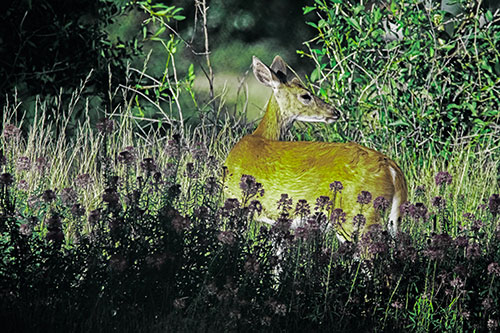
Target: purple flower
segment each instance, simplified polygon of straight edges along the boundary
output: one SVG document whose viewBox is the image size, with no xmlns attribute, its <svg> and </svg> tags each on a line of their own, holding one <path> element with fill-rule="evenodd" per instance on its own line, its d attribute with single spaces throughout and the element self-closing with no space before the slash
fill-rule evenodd
<svg viewBox="0 0 500 333">
<path fill-rule="evenodd" d="M 46 236 L 47 240 L 59 243 L 64 239 L 64 235 L 62 231 L 62 224 L 61 217 L 57 214 L 53 214 L 50 218 L 46 220 L 46 223 L 48 232 Z"/>
<path fill-rule="evenodd" d="M 17 138 L 20 136 L 21 132 L 19 128 L 11 124 L 6 124 L 4 127 L 3 134 L 4 138 L 8 140 L 12 139 L 13 138 Z"/>
<path fill-rule="evenodd" d="M 88 218 L 88 221 L 91 226 L 93 226 L 97 224 L 101 218 L 101 213 L 100 209 L 97 209 L 90 211 Z"/>
<path fill-rule="evenodd" d="M 186 169 L 185 176 L 189 178 L 197 178 L 198 176 L 197 172 L 196 172 L 194 163 L 189 162 L 189 163 L 186 164 Z"/>
<path fill-rule="evenodd" d="M 78 196 L 75 190 L 71 187 L 66 187 L 68 188 L 63 188 L 60 195 L 62 203 L 66 206 L 71 206 L 75 204 L 77 200 Z"/>
<path fill-rule="evenodd" d="M 290 210 L 292 205 L 292 200 L 293 199 L 289 198 L 288 194 L 281 194 L 281 197 L 279 201 L 277 201 L 278 206 L 278 210 L 281 210 L 279 209 L 286 211 Z"/>
<path fill-rule="evenodd" d="M 435 177 L 435 181 L 437 186 L 450 185 L 452 181 L 452 177 L 448 172 L 444 171 L 439 171 Z"/>
<path fill-rule="evenodd" d="M 146 258 L 146 262 L 148 266 L 156 269 L 159 270 L 163 267 L 168 258 L 169 259 L 170 259 L 166 253 L 156 253 L 147 257 Z"/>
<path fill-rule="evenodd" d="M 365 216 L 361 214 L 358 214 L 353 218 L 354 224 L 358 229 L 360 229 L 366 224 L 366 220 Z"/>
<path fill-rule="evenodd" d="M 130 146 L 128 147 L 126 147 L 125 150 L 124 150 L 119 153 L 117 158 L 118 162 L 119 162 L 126 165 L 132 165 L 135 161 L 136 157 L 134 152 L 134 148 Z M 127 149 L 127 148 L 131 148 L 132 149 Z"/>
<path fill-rule="evenodd" d="M 492 194 L 489 199 L 488 206 L 489 209 L 492 215 L 493 214 L 495 216 L 499 214 L 500 212 L 500 195 L 498 194 Z"/>
<path fill-rule="evenodd" d="M 378 196 L 373 202 L 373 206 L 375 209 L 375 210 L 383 212 L 389 207 L 389 202 L 385 197 L 381 196 Z"/>
<path fill-rule="evenodd" d="M 460 248 L 464 248 L 468 245 L 468 241 L 467 237 L 463 236 L 457 236 L 454 241 L 456 246 Z"/>
<path fill-rule="evenodd" d="M 114 126 L 114 121 L 110 119 L 105 118 L 97 122 L 96 127 L 98 130 L 100 132 L 104 134 L 109 134 L 113 132 Z"/>
<path fill-rule="evenodd" d="M 490 318 L 487 322 L 487 326 L 490 331 L 496 331 L 498 329 L 499 325 L 497 320 Z"/>
<path fill-rule="evenodd" d="M 42 195 L 42 200 L 46 202 L 47 203 L 49 203 L 55 200 L 56 199 L 56 195 L 53 191 L 49 189 L 49 190 L 44 191 Z"/>
<path fill-rule="evenodd" d="M 176 159 L 179 157 L 180 153 L 179 145 L 177 141 L 175 140 L 169 140 L 166 145 L 165 148 L 165 153 L 171 158 Z"/>
<path fill-rule="evenodd" d="M 330 216 L 330 221 L 334 223 L 332 224 L 335 226 L 339 225 L 340 226 L 346 222 L 346 214 L 341 208 L 337 208 L 333 210 Z"/>
<path fill-rule="evenodd" d="M 9 173 L 4 173 L 0 175 L 0 185 L 7 187 L 11 186 L 14 182 L 14 177 Z"/>
<path fill-rule="evenodd" d="M 307 240 L 309 237 L 310 233 L 308 228 L 304 227 L 299 227 L 294 230 L 294 238 L 297 240 Z"/>
<path fill-rule="evenodd" d="M 252 200 L 249 206 L 250 211 L 253 212 L 257 212 L 257 214 L 261 214 L 263 208 L 261 202 L 257 200 Z"/>
<path fill-rule="evenodd" d="M 227 245 L 231 245 L 234 244 L 236 237 L 236 235 L 231 231 L 222 231 L 218 234 L 217 238 L 220 242 Z"/>
<path fill-rule="evenodd" d="M 127 267 L 128 266 L 127 261 L 121 254 L 114 254 L 110 256 L 110 261 L 109 263 L 111 268 L 119 272 L 124 272 Z"/>
<path fill-rule="evenodd" d="M 454 279 L 450 281 L 450 285 L 454 288 L 459 289 L 461 290 L 465 285 L 464 281 L 459 277 L 455 277 Z"/>
<path fill-rule="evenodd" d="M 480 257 L 481 256 L 481 252 L 480 245 L 477 243 L 470 243 L 468 247 L 467 248 L 467 252 L 466 254 L 467 258 L 471 259 L 475 259 Z"/>
<path fill-rule="evenodd" d="M 206 192 L 209 196 L 213 196 L 217 194 L 220 189 L 220 186 L 216 178 L 211 176 L 212 177 L 208 177 L 205 183 L 205 185 L 204 187 Z"/>
<path fill-rule="evenodd" d="M 400 310 L 403 309 L 403 304 L 401 302 L 397 301 L 396 301 L 392 303 L 391 306 L 396 309 Z"/>
<path fill-rule="evenodd" d="M 120 198 L 118 194 L 115 189 L 111 188 L 107 188 L 103 194 L 102 196 L 102 200 L 107 203 L 110 207 L 116 207 L 120 200 Z"/>
<path fill-rule="evenodd" d="M 38 157 L 35 161 L 35 167 L 38 172 L 42 174 L 44 174 L 50 166 L 50 162 L 44 157 Z"/>
<path fill-rule="evenodd" d="M 74 204 L 71 209 L 71 212 L 74 217 L 80 217 L 84 215 L 85 213 L 85 209 L 80 205 L 82 204 Z"/>
<path fill-rule="evenodd" d="M 92 184 L 92 180 L 90 175 L 87 173 L 83 173 L 85 174 L 80 174 L 76 176 L 75 181 L 75 183 L 76 187 L 80 188 L 84 188 L 87 187 Z"/>
<path fill-rule="evenodd" d="M 493 262 L 489 264 L 487 268 L 489 274 L 494 275 L 497 277 L 500 277 L 500 266 L 497 262 Z"/>
<path fill-rule="evenodd" d="M 16 167 L 18 171 L 29 171 L 31 168 L 31 162 L 29 158 L 25 156 L 22 156 L 18 158 L 16 163 Z"/>
<path fill-rule="evenodd" d="M 244 270 L 249 273 L 253 275 L 255 275 L 259 273 L 260 271 L 260 265 L 256 258 L 254 256 L 250 256 L 247 260 L 244 265 Z"/>
<path fill-rule="evenodd" d="M 224 204 L 224 210 L 229 211 L 235 210 L 239 208 L 239 202 L 237 199 L 233 198 L 227 198 Z"/>
<path fill-rule="evenodd" d="M 22 179 L 18 182 L 17 186 L 19 190 L 24 191 L 28 191 L 29 189 L 29 185 L 27 181 L 23 179 Z"/>
<path fill-rule="evenodd" d="M 437 207 L 435 208 L 441 209 L 445 207 L 446 205 L 446 200 L 444 199 L 440 196 L 435 196 L 431 201 L 432 206 Z"/>
<path fill-rule="evenodd" d="M 147 173 L 151 173 L 155 171 L 156 171 L 157 167 L 154 160 L 151 158 L 145 158 L 141 161 L 140 165 L 143 170 Z"/>
<path fill-rule="evenodd" d="M 427 217 L 427 213 L 428 211 L 426 206 L 422 203 L 415 203 L 412 210 L 410 214 L 415 220 L 422 219 L 424 219 L 424 221 Z"/>
<path fill-rule="evenodd" d="M 368 204 L 370 203 L 372 199 L 372 195 L 370 192 L 366 191 L 361 191 L 357 198 L 357 202 L 361 204 Z"/>
<path fill-rule="evenodd" d="M 176 211 L 175 210 L 175 214 L 172 220 L 172 226 L 177 233 L 181 233 L 183 231 L 188 229 L 191 224 L 191 223 L 190 219 L 181 215 Z"/>
<path fill-rule="evenodd" d="M 297 203 L 295 210 L 295 213 L 301 215 L 301 216 L 305 216 L 310 214 L 310 207 L 306 200 L 302 199 L 300 199 Z"/>
<path fill-rule="evenodd" d="M 242 175 L 239 185 L 240 189 L 243 191 L 244 195 L 248 197 L 249 198 L 256 196 L 254 195 L 258 195 L 262 196 L 264 193 L 264 189 L 262 188 L 262 184 L 257 182 L 256 181 L 254 177 L 250 175 Z"/>
<path fill-rule="evenodd" d="M 322 210 L 324 209 L 329 210 L 332 204 L 331 200 L 330 202 L 330 197 L 326 196 L 321 196 L 316 199 L 315 209 L 318 210 Z"/>
<path fill-rule="evenodd" d="M 24 236 L 31 236 L 32 234 L 32 228 L 29 224 L 25 223 L 26 224 L 21 224 L 19 229 L 19 233 Z"/>
<path fill-rule="evenodd" d="M 404 203 L 400 206 L 400 211 L 403 217 L 406 216 L 411 216 L 415 206 L 408 201 Z"/>
<path fill-rule="evenodd" d="M 334 181 L 334 182 L 330 184 L 330 190 L 333 190 L 331 191 L 341 193 L 342 189 L 344 188 L 342 183 L 339 181 Z"/>
<path fill-rule="evenodd" d="M 197 142 L 193 145 L 195 146 L 191 149 L 193 157 L 196 161 L 201 161 L 206 160 L 208 153 L 207 149 L 206 148 L 203 143 L 204 142 Z"/>
</svg>

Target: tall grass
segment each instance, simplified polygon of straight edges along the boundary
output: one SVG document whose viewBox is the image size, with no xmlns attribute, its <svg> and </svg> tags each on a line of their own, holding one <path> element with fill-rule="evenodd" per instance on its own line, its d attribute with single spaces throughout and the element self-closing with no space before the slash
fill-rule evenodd
<svg viewBox="0 0 500 333">
<path fill-rule="evenodd" d="M 1 268 L 2 316 L 11 331 L 74 330 L 78 331 L 247 330 L 305 329 L 366 330 L 494 330 L 498 324 L 499 239 L 498 158 L 498 137 L 493 133 L 489 144 L 481 147 L 471 140 L 456 137 L 456 144 L 442 157 L 420 151 L 421 166 L 413 162 L 415 151 L 407 151 L 396 144 L 397 139 L 390 137 L 375 143 L 366 138 L 359 141 L 393 157 L 401 166 L 407 176 L 410 192 L 400 235 L 393 240 L 382 228 L 358 239 L 358 243 L 339 244 L 333 232 L 327 230 L 328 216 L 321 214 L 321 203 L 287 203 L 277 224 L 270 228 L 252 222 L 252 216 L 259 213 L 258 203 L 251 202 L 247 208 L 222 197 L 223 178 L 221 165 L 227 152 L 249 128 L 231 128 L 230 117 L 212 127 L 191 127 L 181 137 L 175 128 L 162 132 L 138 128 L 125 103 L 94 125 L 83 119 L 74 138 L 65 138 L 66 112 L 53 124 L 43 118 L 45 104 L 40 100 L 38 117 L 28 133 L 21 133 L 12 119 L 23 105 L 10 106 L 4 113 L 1 142 L 3 154 L 1 212 Z M 334 135 L 330 128 L 299 126 L 295 129 L 321 140 L 331 140 Z M 288 229 L 291 218 L 296 215 L 304 217 L 305 225 L 294 231 Z M 366 250 L 371 254 L 361 261 Z"/>
</svg>

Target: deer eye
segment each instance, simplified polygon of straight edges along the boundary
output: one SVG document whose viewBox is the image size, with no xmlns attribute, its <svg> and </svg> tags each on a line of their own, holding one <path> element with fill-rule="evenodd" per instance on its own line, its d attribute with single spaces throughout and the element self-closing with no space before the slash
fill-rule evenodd
<svg viewBox="0 0 500 333">
<path fill-rule="evenodd" d="M 310 104 L 312 100 L 312 96 L 311 95 L 307 93 L 302 93 L 304 94 L 299 94 L 298 97 L 301 102 L 306 105 Z"/>
</svg>

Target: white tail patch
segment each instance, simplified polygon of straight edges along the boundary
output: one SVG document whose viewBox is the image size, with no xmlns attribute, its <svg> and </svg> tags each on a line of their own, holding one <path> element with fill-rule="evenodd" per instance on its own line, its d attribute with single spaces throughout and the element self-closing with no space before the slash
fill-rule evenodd
<svg viewBox="0 0 500 333">
<path fill-rule="evenodd" d="M 388 230 L 392 237 L 396 237 L 398 230 L 398 224 L 400 216 L 400 205 L 402 204 L 401 195 L 400 191 L 395 191 L 392 202 L 391 212 L 389 218 Z M 393 184 L 396 190 L 396 176 L 397 178 L 396 170 L 393 169 L 393 167 L 389 167 L 390 172 L 392 176 Z"/>
</svg>

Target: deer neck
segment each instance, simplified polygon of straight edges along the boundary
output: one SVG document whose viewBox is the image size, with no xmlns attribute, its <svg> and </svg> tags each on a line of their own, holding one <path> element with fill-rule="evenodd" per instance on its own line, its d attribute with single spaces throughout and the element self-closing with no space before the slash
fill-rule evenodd
<svg viewBox="0 0 500 333">
<path fill-rule="evenodd" d="M 291 121 L 285 121 L 281 116 L 280 107 L 273 93 L 267 105 L 266 113 L 260 122 L 258 126 L 252 135 L 260 136 L 266 139 L 275 141 L 279 140 L 291 124 Z"/>
</svg>

